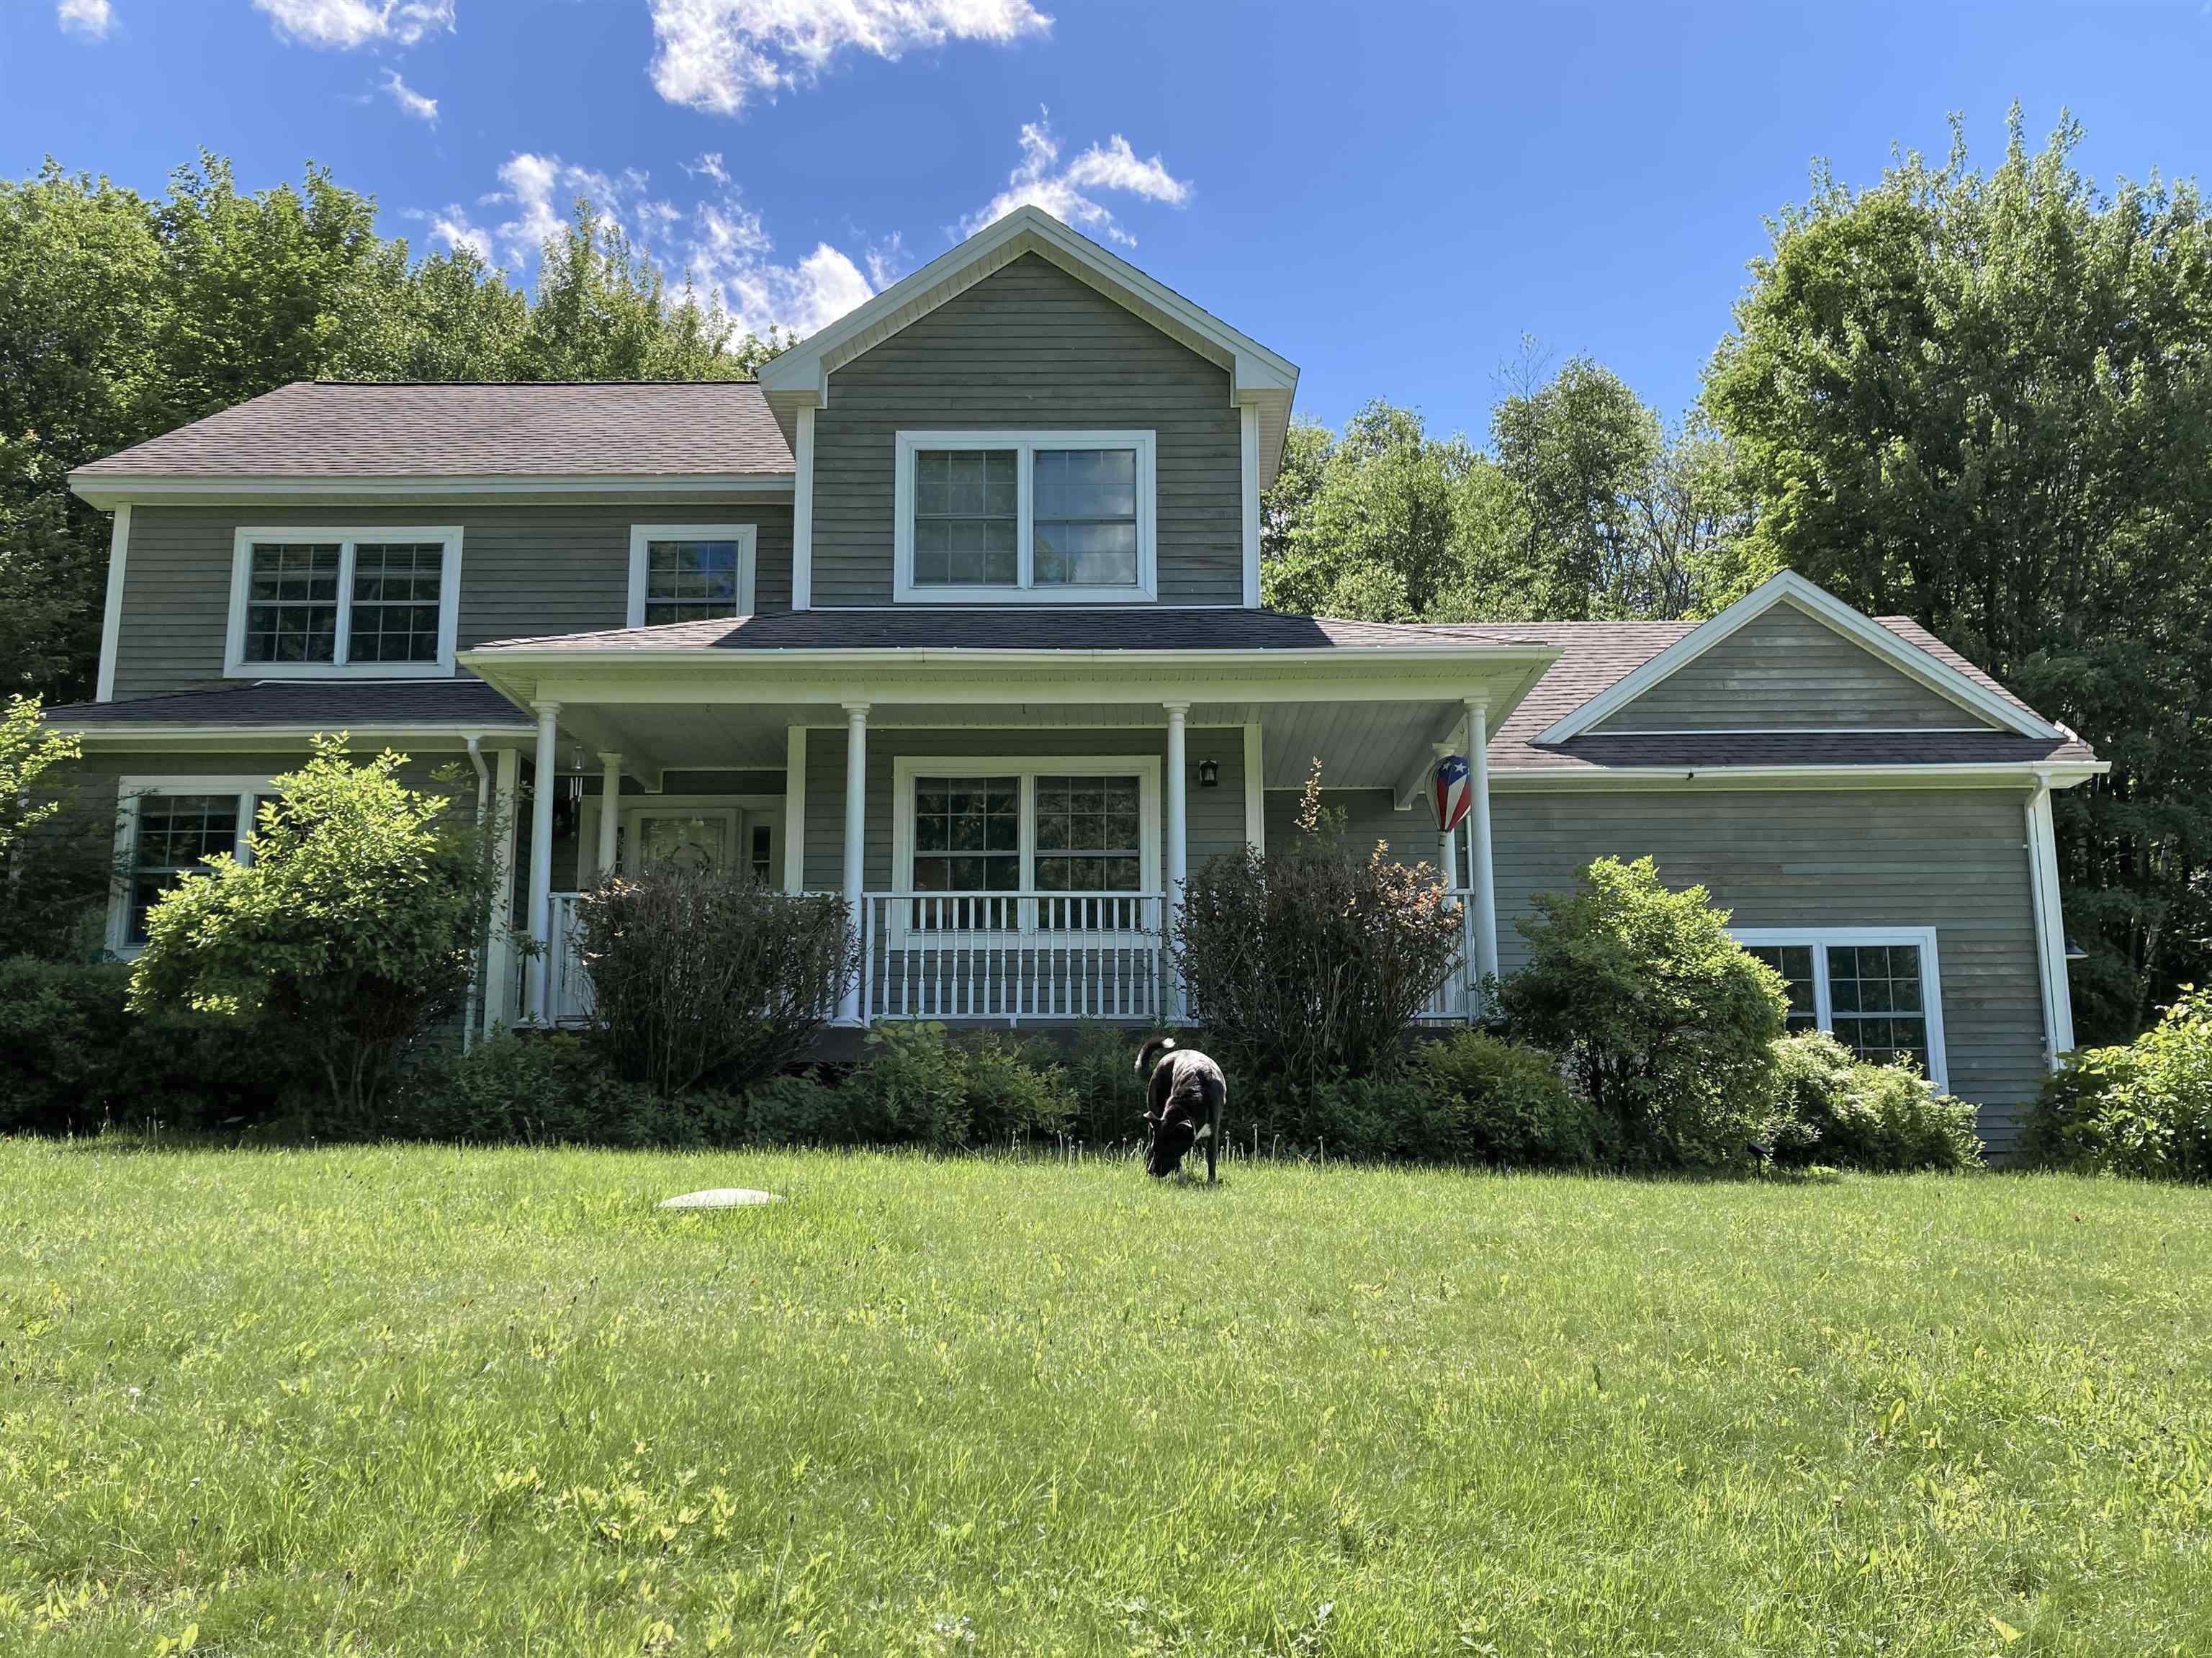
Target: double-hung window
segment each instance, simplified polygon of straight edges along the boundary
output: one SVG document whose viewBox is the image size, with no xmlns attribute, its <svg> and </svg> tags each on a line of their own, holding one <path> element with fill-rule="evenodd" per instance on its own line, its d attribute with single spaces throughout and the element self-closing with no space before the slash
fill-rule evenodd
<svg viewBox="0 0 2212 1658">
<path fill-rule="evenodd" d="M 896 442 L 895 597 L 908 603 L 1147 601 L 1156 596 L 1154 434 L 1146 432 L 900 432 Z"/>
<path fill-rule="evenodd" d="M 750 615 L 755 608 L 757 526 L 750 525 L 637 525 L 631 528 L 628 626 L 653 626 Z"/>
<path fill-rule="evenodd" d="M 1750 954 L 1775 969 L 1788 982 L 1790 1031 L 1826 1029 L 1857 1056 L 1879 1064 L 1906 1060 L 1917 1065 L 1939 1088 L 1948 1088 L 1936 936 L 1933 929 L 1807 928 L 1738 930 L 1735 935 Z"/>
<path fill-rule="evenodd" d="M 453 674 L 462 532 L 458 527 L 350 529 L 242 528 L 236 532 L 225 671 L 234 677 L 319 677 L 353 671 L 380 677 L 444 677 Z"/>
<path fill-rule="evenodd" d="M 111 954 L 131 955 L 145 942 L 147 913 L 160 896 L 184 880 L 205 872 L 205 860 L 222 853 L 244 860 L 250 857 L 250 835 L 259 797 L 267 793 L 267 779 L 223 777 L 125 778 L 119 780 L 121 805 L 116 829 L 116 890 L 110 914 L 107 943 Z"/>
<path fill-rule="evenodd" d="M 1155 924 L 1145 901 L 1158 887 L 1159 762 L 1151 757 L 946 761 L 902 756 L 895 762 L 894 825 L 895 875 L 915 897 L 905 909 L 908 926 L 930 931 L 1023 926 L 1054 930 L 1127 929 Z"/>
</svg>

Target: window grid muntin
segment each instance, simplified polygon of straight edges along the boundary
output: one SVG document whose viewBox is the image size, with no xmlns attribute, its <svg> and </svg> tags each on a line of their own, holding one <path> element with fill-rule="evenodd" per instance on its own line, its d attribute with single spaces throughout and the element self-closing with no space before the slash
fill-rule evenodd
<svg viewBox="0 0 2212 1658">
<path fill-rule="evenodd" d="M 124 938 L 130 944 L 144 944 L 146 913 L 159 896 L 201 870 L 205 859 L 220 853 L 242 854 L 245 829 L 251 824 L 251 798 L 228 792 L 194 793 L 162 791 L 137 796 Z"/>
<path fill-rule="evenodd" d="M 1139 892 L 1142 890 L 1142 781 L 1137 775 L 1105 774 L 1036 774 L 1033 779 L 1031 885 L 1038 893 Z"/>
<path fill-rule="evenodd" d="M 1901 1057 L 1913 1058 L 1925 1072 L 1929 1055 L 1920 953 L 1916 944 L 1826 944 L 1826 949 L 1832 1033 L 1860 1058 L 1883 1064 Z"/>
<path fill-rule="evenodd" d="M 918 586 L 959 587 L 1015 585 L 1020 580 L 1023 450 L 1011 447 L 926 447 L 913 453 L 913 582 Z"/>
<path fill-rule="evenodd" d="M 256 664 L 337 663 L 340 629 L 343 545 L 341 542 L 310 543 L 257 541 L 251 545 L 243 651 L 245 661 Z"/>
<path fill-rule="evenodd" d="M 742 550 L 737 539 L 722 537 L 651 538 L 647 544 L 644 619 L 647 626 L 738 616 L 741 606 L 740 580 Z"/>
<path fill-rule="evenodd" d="M 1137 450 L 1132 446 L 1035 448 L 1030 459 L 1032 484 L 1032 586 L 1136 586 L 1139 582 L 1139 471 Z M 1115 574 L 1100 575 L 1083 561 L 1115 560 Z M 1127 574 L 1121 574 L 1119 560 L 1127 557 Z"/>
<path fill-rule="evenodd" d="M 347 624 L 347 657 L 349 663 L 436 663 L 440 654 L 446 549 L 441 542 L 361 543 L 355 547 L 350 612 Z"/>
<path fill-rule="evenodd" d="M 1748 953 L 1775 970 L 1786 982 L 1790 1004 L 1785 1020 L 1785 1031 L 1794 1034 L 1820 1029 L 1816 972 L 1814 964 L 1814 945 L 1806 944 L 1756 944 L 1745 946 Z"/>
</svg>

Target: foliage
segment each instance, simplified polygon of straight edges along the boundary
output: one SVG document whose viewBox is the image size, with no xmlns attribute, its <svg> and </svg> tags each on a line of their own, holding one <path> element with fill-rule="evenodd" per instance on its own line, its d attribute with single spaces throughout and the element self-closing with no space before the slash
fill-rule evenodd
<svg viewBox="0 0 2212 1658">
<path fill-rule="evenodd" d="M 748 868 L 691 871 L 663 862 L 633 876 L 611 876 L 583 897 L 577 908 L 580 954 L 593 989 L 592 1039 L 620 1073 L 664 1095 L 675 1095 L 709 1078 L 739 1090 L 785 1068 L 799 1057 L 858 972 L 857 941 L 842 899 L 833 895 L 790 896 L 761 884 Z"/>
<path fill-rule="evenodd" d="M 1984 1153 L 1972 1104 L 1940 1094 L 1917 1068 L 1908 1065 L 1878 1066 L 1860 1060 L 1831 1035 L 1815 1031 L 1783 1036 L 1775 1042 L 1776 1105 L 1765 1137 L 1778 1164 L 1787 1168 L 1822 1164 L 1879 1173 L 1979 1168 Z"/>
<path fill-rule="evenodd" d="M 2196 1181 L 2212 1181 L 2212 991 L 2185 987 L 2156 1024 L 2130 1044 L 2081 1051 L 2048 1080 L 2031 1127 L 2029 1150 L 2047 1162 L 2081 1169 L 2149 1177 Z"/>
<path fill-rule="evenodd" d="M 1062 1132 L 1073 1119 L 1076 1105 L 1065 1068 L 1056 1062 L 1029 1063 L 1007 1037 L 988 1032 L 965 1042 L 956 1041 L 938 1023 L 880 1023 L 867 1033 L 863 1060 L 842 1086 L 854 1098 L 848 1120 L 860 1129 L 856 1138 L 877 1144 L 913 1144 L 939 1150 L 998 1145 Z"/>
<path fill-rule="evenodd" d="M 70 469 L 295 380 L 744 379 L 788 341 L 738 337 L 717 301 L 686 289 L 676 296 L 611 222 L 583 202 L 548 248 L 534 295 L 521 292 L 465 246 L 416 258 L 405 241 L 377 235 L 374 203 L 310 165 L 299 185 L 241 191 L 228 161 L 208 154 L 173 174 L 165 197 L 153 198 L 49 162 L 31 178 L 0 180 L 0 688 L 64 700 L 92 694 L 108 538 L 107 518 L 68 493 Z"/>
<path fill-rule="evenodd" d="M 1584 869 L 1578 891 L 1537 895 L 1534 914 L 1517 923 L 1530 950 L 1528 963 L 1503 983 L 1502 1005 L 1515 1035 L 1561 1055 L 1595 1111 L 1613 1155 L 1629 1163 L 1662 1166 L 1740 1162 L 1770 1103 L 1774 1062 L 1771 1044 L 1782 1030 L 1787 1001 L 1781 977 L 1743 951 L 1727 932 L 1728 913 L 1712 908 L 1705 888 L 1667 889 L 1649 857 L 1631 863 L 1601 858 Z"/>
<path fill-rule="evenodd" d="M 37 698 L 13 695 L 0 710 L 0 858 L 4 858 L 27 832 L 55 815 L 61 804 L 40 781 L 55 766 L 80 757 L 82 745 L 76 738 L 43 729 Z"/>
<path fill-rule="evenodd" d="M 131 969 L 119 963 L 51 963 L 15 957 L 0 959 L 0 1133 L 86 1133 L 110 1126 L 160 1125 L 169 1129 L 214 1129 L 238 1121 L 261 1121 L 287 1110 L 304 1087 L 319 1087 L 319 1079 L 300 1074 L 284 1054 L 234 1022 L 167 1010 L 137 1011 L 129 1005 Z"/>
<path fill-rule="evenodd" d="M 1462 920 L 1443 882 L 1427 865 L 1402 865 L 1378 846 L 1364 859 L 1346 854 L 1322 829 L 1317 766 L 1300 810 L 1300 831 L 1263 851 L 1250 847 L 1212 859 L 1189 880 L 1173 950 L 1187 985 L 1192 1019 L 1205 1029 L 1220 1061 L 1237 1076 L 1307 1089 L 1341 1074 L 1375 1076 L 1391 1072 L 1400 1062 L 1405 1030 L 1461 959 Z"/>
<path fill-rule="evenodd" d="M 17 1141 L 0 1146 L 0 1208 L 9 1238 L 0 1621 L 11 1649 L 150 1655 L 196 1625 L 195 1658 L 289 1658 L 303 1652 L 1014 1654 L 1750 1654 L 1773 1658 L 2203 1652 L 2203 1441 L 2212 1414 L 2212 1236 L 2201 1191 L 2051 1175 L 1975 1181 L 1911 1176 L 1765 1187 L 1239 1163 L 1218 1189 L 1146 1181 L 1122 1160 L 964 1161 L 854 1152 L 652 1152 L 368 1145 L 245 1154 Z M 658 1212 L 658 1199 L 710 1185 L 763 1187 L 787 1201 L 740 1213 Z"/>
<path fill-rule="evenodd" d="M 1087 1146 L 1103 1147 L 1141 1139 L 1147 1100 L 1146 1081 L 1137 1075 L 1133 1063 L 1139 1038 L 1127 1028 L 1087 1020 L 1078 1026 L 1064 1064 L 1075 1106 L 1066 1133 Z"/>
<path fill-rule="evenodd" d="M 865 1137 L 854 1114 L 863 1102 L 859 1092 L 835 1085 L 814 1072 L 769 1078 L 746 1090 L 744 1101 L 744 1138 L 747 1143 L 763 1145 L 846 1145 L 861 1143 Z"/>
<path fill-rule="evenodd" d="M 1962 133 L 1941 166 L 1906 154 L 1871 187 L 1854 191 L 1819 171 L 1809 202 L 1784 210 L 1708 374 L 1708 406 L 1736 446 L 1763 506 L 1753 539 L 1760 556 L 1796 569 L 1867 610 L 1910 615 L 2095 746 L 2112 773 L 2055 799 L 2069 926 L 2091 953 L 2074 975 L 2084 1035 L 2130 1035 L 2177 984 L 2212 971 L 2212 749 L 2206 689 L 2212 683 L 2212 216 L 2192 183 L 2122 182 L 2107 196 L 2073 164 L 2081 130 L 2069 119 L 2033 154 L 2014 110 L 2002 161 L 1990 173 L 1970 167 Z"/>
<path fill-rule="evenodd" d="M 157 899 L 148 912 L 146 947 L 133 966 L 131 1003 L 142 1011 L 186 1008 L 234 1019 L 312 1057 L 339 1126 L 370 1121 L 395 1059 L 434 1020 L 460 1010 L 470 982 L 473 941 L 485 924 L 492 892 L 486 829 L 451 811 L 448 794 L 406 787 L 398 778 L 404 757 L 388 750 L 356 767 L 342 735 L 316 739 L 313 756 L 300 770 L 276 778 L 252 833 L 250 863 L 220 855 Z"/>
<path fill-rule="evenodd" d="M 636 1146 L 732 1143 L 740 1137 L 744 1106 L 730 1096 L 703 1093 L 673 1101 L 617 1075 L 581 1040 L 568 1033 L 500 1033 L 463 1052 L 453 1046 L 410 1067 L 394 1090 L 380 1132 L 397 1137 L 527 1144 L 582 1144 Z"/>
<path fill-rule="evenodd" d="M 1423 1042 L 1416 1050 L 1413 1073 L 1425 1089 L 1446 1102 L 1447 1142 L 1439 1155 L 1449 1160 L 1524 1168 L 1566 1167 L 1589 1164 L 1598 1157 L 1597 1125 L 1592 1108 L 1570 1087 L 1552 1055 L 1475 1029 L 1461 1029 L 1441 1039 Z"/>
</svg>

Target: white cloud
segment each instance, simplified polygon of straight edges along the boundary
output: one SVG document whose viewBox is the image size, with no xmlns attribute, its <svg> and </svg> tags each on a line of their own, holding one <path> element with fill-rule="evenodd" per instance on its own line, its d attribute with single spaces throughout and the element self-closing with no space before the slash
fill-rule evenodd
<svg viewBox="0 0 2212 1658">
<path fill-rule="evenodd" d="M 270 17 L 279 34 L 314 46 L 349 49 L 383 42 L 410 46 L 433 32 L 451 32 L 455 27 L 455 0 L 252 0 L 255 6 Z"/>
<path fill-rule="evenodd" d="M 81 33 L 94 39 L 105 38 L 112 27 L 113 19 L 110 0 L 58 0 L 58 21 L 63 30 Z"/>
<path fill-rule="evenodd" d="M 422 94 L 409 88 L 397 71 L 386 70 L 384 79 L 384 88 L 404 112 L 413 118 L 434 124 L 438 114 L 437 100 Z"/>
<path fill-rule="evenodd" d="M 1019 137 L 1022 160 L 1009 175 L 1008 186 L 960 224 L 960 234 L 970 234 L 1021 205 L 1035 205 L 1072 226 L 1101 232 L 1112 240 L 1133 246 L 1135 241 L 1097 193 L 1118 192 L 1179 208 L 1193 196 L 1193 185 L 1172 175 L 1157 154 L 1148 159 L 1139 157 L 1121 133 L 1113 134 L 1104 145 L 1094 144 L 1062 165 L 1060 145 L 1050 127 L 1048 110 L 1041 110 L 1038 121 L 1024 125 Z"/>
<path fill-rule="evenodd" d="M 811 83 L 840 53 L 855 51 L 893 61 L 912 48 L 939 46 L 950 39 L 1004 43 L 1048 30 L 1053 20 L 1025 0 L 650 0 L 657 45 L 652 71 L 655 88 L 669 101 L 721 114 L 737 114 L 751 98 Z"/>
<path fill-rule="evenodd" d="M 777 261 L 775 244 L 757 213 L 744 204 L 720 155 L 710 154 L 684 169 L 711 188 L 687 207 L 652 192 L 649 175 L 632 168 L 613 175 L 566 162 L 553 155 L 517 151 L 499 170 L 500 189 L 485 194 L 481 202 L 505 209 L 507 216 L 493 227 L 480 226 L 458 204 L 427 216 L 432 237 L 449 246 L 469 246 L 489 260 L 496 251 L 508 268 L 526 281 L 534 276 L 544 242 L 562 231 L 574 196 L 586 195 L 677 287 L 688 272 L 703 294 L 719 298 L 740 330 L 763 335 L 773 326 L 805 334 L 818 330 L 867 299 L 884 282 L 902 250 L 897 236 L 865 251 L 868 275 L 846 253 L 823 241 L 793 264 Z"/>
</svg>

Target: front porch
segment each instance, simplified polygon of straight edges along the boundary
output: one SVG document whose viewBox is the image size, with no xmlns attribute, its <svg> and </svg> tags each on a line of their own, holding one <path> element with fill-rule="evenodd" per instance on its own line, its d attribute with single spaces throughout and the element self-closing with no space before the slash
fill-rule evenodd
<svg viewBox="0 0 2212 1658">
<path fill-rule="evenodd" d="M 511 871 L 520 931 L 550 946 L 495 969 L 486 1023 L 570 1023 L 589 1017 L 589 985 L 575 952 L 574 919 L 580 896 L 605 873 L 668 857 L 750 865 L 786 890 L 842 896 L 860 937 L 862 971 L 838 1012 L 841 1024 L 915 1019 L 1033 1025 L 1093 1020 L 1154 1025 L 1182 1016 L 1171 945 L 1179 898 L 1192 870 L 1288 832 L 1299 790 L 1316 763 L 1330 789 L 1388 791 L 1404 831 L 1388 835 L 1391 856 L 1443 867 L 1465 932 L 1464 963 L 1422 1016 L 1435 1022 L 1469 1017 L 1472 984 L 1497 969 L 1497 928 L 1489 846 L 1487 739 L 1552 654 L 1547 647 L 1456 643 L 1404 649 L 788 653 L 688 650 L 649 661 L 634 647 L 616 654 L 494 647 L 471 663 L 535 716 L 534 762 Z M 1470 816 L 1461 832 L 1439 838 L 1421 798 L 1437 754 L 1466 753 L 1474 770 Z M 524 796 L 520 765 L 505 765 L 496 786 L 510 805 Z"/>
</svg>

